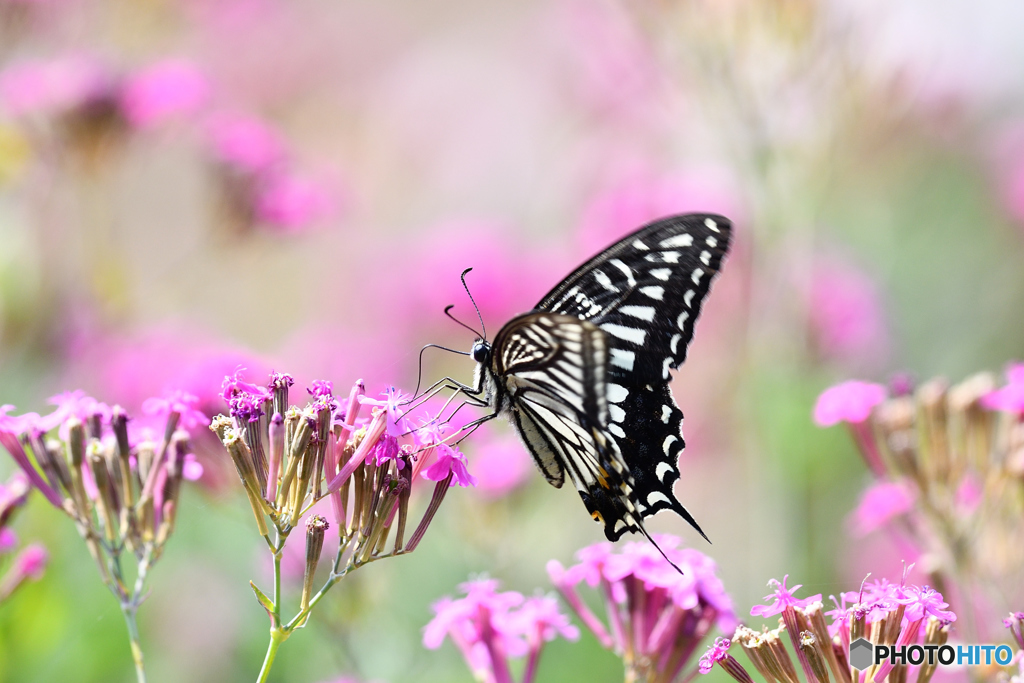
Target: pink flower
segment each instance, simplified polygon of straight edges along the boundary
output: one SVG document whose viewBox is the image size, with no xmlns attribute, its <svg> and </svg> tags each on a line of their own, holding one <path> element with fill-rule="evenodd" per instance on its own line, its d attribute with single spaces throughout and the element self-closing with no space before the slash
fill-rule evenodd
<svg viewBox="0 0 1024 683">
<path fill-rule="evenodd" d="M 7 553 L 14 549 L 18 544 L 18 538 L 14 531 L 8 528 L 0 528 L 0 554 Z"/>
<path fill-rule="evenodd" d="M 787 588 L 786 583 L 789 575 L 786 575 L 781 583 L 774 579 L 769 580 L 769 586 L 774 587 L 773 593 L 766 595 L 764 599 L 773 601 L 770 605 L 754 606 L 750 612 L 751 616 L 770 617 L 781 613 L 789 607 L 798 608 L 803 608 L 812 603 L 821 601 L 821 594 L 802 599 L 796 599 L 795 592 L 803 586 L 799 584 L 791 588 Z"/>
<path fill-rule="evenodd" d="M 873 408 L 886 399 L 886 388 L 881 385 L 852 380 L 826 389 L 818 398 L 814 408 L 814 422 L 820 426 L 831 426 L 840 422 L 861 423 L 869 417 Z"/>
<path fill-rule="evenodd" d="M 8 522 L 15 510 L 23 506 L 27 501 L 31 486 L 29 479 L 23 471 L 16 470 L 8 480 L 6 484 L 0 482 L 0 530 Z"/>
<path fill-rule="evenodd" d="M 545 641 L 551 641 L 560 636 L 571 641 L 579 640 L 579 629 L 572 625 L 567 615 L 561 612 L 558 601 L 553 596 L 541 596 L 526 599 L 521 608 L 510 620 L 517 631 L 528 635 L 536 632 Z"/>
<path fill-rule="evenodd" d="M 206 76 L 191 62 L 178 58 L 170 58 L 137 70 L 127 79 L 122 96 L 122 108 L 129 123 L 141 129 L 163 124 L 173 118 L 190 116 L 198 112 L 208 100 L 211 88 Z"/>
<path fill-rule="evenodd" d="M 112 87 L 112 80 L 108 72 L 93 58 L 82 55 L 68 55 L 46 60 L 40 60 L 13 65 L 0 73 L 0 102 L 9 114 L 15 116 L 48 115 L 60 114 L 81 106 L 108 93 Z"/>
<path fill-rule="evenodd" d="M 255 211 L 258 219 L 268 224 L 290 231 L 296 231 L 328 217 L 334 211 L 333 202 L 325 187 L 310 178 L 290 173 L 273 173 L 261 183 L 255 202 Z"/>
<path fill-rule="evenodd" d="M 195 455 L 190 453 L 185 456 L 182 472 L 183 478 L 189 481 L 197 481 L 201 479 L 204 473 L 204 466 L 196 459 Z"/>
<path fill-rule="evenodd" d="M 981 405 L 991 410 L 996 410 L 1024 415 L 1024 364 L 1018 363 L 1012 363 L 1006 370 L 1007 381 L 1006 385 L 985 395 L 981 400 Z"/>
<path fill-rule="evenodd" d="M 99 415 L 103 424 L 109 424 L 111 413 L 111 407 L 86 394 L 82 389 L 68 391 L 49 397 L 48 402 L 56 407 L 54 411 L 40 419 L 38 426 L 42 431 L 48 431 L 56 426 L 61 425 L 69 418 L 74 417 L 84 422 L 95 415 Z M 62 433 L 62 438 L 66 438 L 66 434 Z"/>
<path fill-rule="evenodd" d="M 1024 650 L 1024 612 L 1011 612 L 1009 617 L 1003 620 L 1004 626 L 1009 629 L 1013 638 L 1018 645 L 1019 649 Z"/>
<path fill-rule="evenodd" d="M 927 586 L 922 587 L 910 586 L 910 600 L 905 602 L 904 625 L 933 616 L 941 621 L 950 622 L 956 621 L 956 615 L 951 611 L 944 609 L 949 606 L 939 592 Z"/>
<path fill-rule="evenodd" d="M 208 128 L 208 138 L 213 154 L 222 162 L 248 173 L 260 173 L 265 172 L 283 162 L 286 156 L 286 145 L 280 135 L 269 126 L 255 117 L 243 115 L 220 114 L 212 119 Z"/>
<path fill-rule="evenodd" d="M 705 674 L 709 673 L 715 664 L 723 659 L 727 656 L 729 647 L 731 646 L 731 640 L 724 638 L 716 638 L 714 644 L 710 646 L 700 660 L 699 665 L 699 670 L 701 674 Z"/>
<path fill-rule="evenodd" d="M 177 413 L 179 417 L 179 424 L 182 428 L 190 430 L 198 426 L 204 426 L 210 423 L 209 418 L 201 411 L 197 407 L 199 400 L 196 396 L 183 391 L 177 390 L 166 394 L 161 398 L 149 398 L 143 404 L 142 409 L 145 414 L 157 417 L 163 420 L 173 413 Z"/>
<path fill-rule="evenodd" d="M 431 650 L 440 647 L 445 637 L 450 637 L 462 653 L 465 660 L 476 676 L 495 683 L 512 683 L 508 663 L 508 657 L 529 656 L 522 679 L 523 683 L 531 683 L 535 677 L 537 662 L 544 644 L 560 635 L 574 641 L 578 636 L 578 631 L 559 610 L 557 602 L 551 597 L 537 597 L 526 600 L 517 592 L 497 592 L 498 582 L 489 578 L 464 583 L 458 588 L 467 595 L 460 599 L 443 598 L 433 605 L 435 616 L 424 629 L 423 645 Z"/>
<path fill-rule="evenodd" d="M 833 259 L 815 265 L 811 278 L 808 304 L 810 324 L 819 348 L 827 358 L 857 358 L 883 352 L 887 341 L 887 333 L 882 304 L 876 287 L 868 276 L 848 263 Z"/>
<path fill-rule="evenodd" d="M 626 543 L 617 550 L 611 543 L 600 543 L 581 549 L 577 554 L 580 563 L 566 569 L 554 560 L 547 565 L 549 577 L 571 607 L 604 647 L 620 652 L 633 652 L 635 656 L 656 664 L 659 680 L 675 680 L 695 649 L 716 624 L 723 632 L 731 632 L 737 624 L 731 601 L 716 573 L 715 562 L 698 551 L 679 547 L 680 539 L 667 535 L 659 535 L 654 538 L 665 555 L 648 542 Z M 607 627 L 598 619 L 578 594 L 577 588 L 582 582 L 600 588 L 610 620 Z M 679 567 L 681 574 L 669 561 Z"/>
<path fill-rule="evenodd" d="M 383 400 L 373 399 L 367 396 L 359 396 L 359 404 L 375 406 L 384 410 L 387 416 L 387 422 L 386 433 L 391 436 L 396 437 L 413 432 L 412 422 L 406 416 L 403 408 L 409 401 L 410 395 L 405 394 L 394 387 L 389 385 L 381 394 L 384 398 Z M 440 432 L 436 431 L 432 436 L 432 441 L 441 441 Z M 424 427 L 417 431 L 417 437 L 428 428 Z M 436 423 L 429 423 L 436 426 Z"/>
<path fill-rule="evenodd" d="M 853 527 L 856 534 L 862 536 L 882 527 L 894 518 L 911 510 L 915 500 L 915 494 L 912 488 L 905 482 L 878 481 L 871 484 L 864 492 L 857 507 L 852 516 Z"/>
<path fill-rule="evenodd" d="M 48 554 L 46 548 L 40 544 L 32 544 L 21 551 L 15 560 L 13 571 L 17 574 L 33 580 L 39 580 L 44 572 L 48 559 Z"/>
<path fill-rule="evenodd" d="M 476 442 L 472 459 L 473 468 L 476 475 L 476 490 L 485 498 L 499 498 L 509 493 L 529 480 L 533 463 L 518 439 L 512 435 L 481 442 Z"/>
<path fill-rule="evenodd" d="M 452 474 L 452 484 L 464 487 L 476 486 L 477 481 L 475 477 L 468 472 L 465 456 L 457 448 L 444 443 L 440 443 L 435 446 L 436 461 L 424 470 L 423 477 L 432 481 L 442 481 Z"/>
</svg>

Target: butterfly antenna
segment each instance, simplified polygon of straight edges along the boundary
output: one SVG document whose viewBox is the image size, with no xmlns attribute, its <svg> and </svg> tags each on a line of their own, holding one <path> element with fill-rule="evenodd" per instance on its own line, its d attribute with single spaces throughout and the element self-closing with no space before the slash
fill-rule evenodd
<svg viewBox="0 0 1024 683">
<path fill-rule="evenodd" d="M 471 268 L 467 268 L 461 274 L 460 279 L 467 294 L 474 307 L 481 325 L 482 335 L 482 339 L 486 340 L 486 328 L 480 310 L 475 301 L 466 282 L 466 275 L 473 270 Z"/>
<path fill-rule="evenodd" d="M 450 312 L 454 307 L 454 304 L 447 306 L 444 310 L 444 314 L 452 320 L 464 328 L 470 331 L 475 335 L 479 337 L 481 336 L 481 332 L 471 327 L 454 317 Z"/>
<path fill-rule="evenodd" d="M 673 562 L 655 541 L 642 524 L 638 524 L 638 529 L 658 551 L 669 564 L 681 575 L 685 575 L 682 569 Z"/>
</svg>

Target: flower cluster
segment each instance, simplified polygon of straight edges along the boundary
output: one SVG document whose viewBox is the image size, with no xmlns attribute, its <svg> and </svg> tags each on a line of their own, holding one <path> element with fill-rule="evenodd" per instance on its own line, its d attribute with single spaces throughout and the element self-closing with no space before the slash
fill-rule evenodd
<svg viewBox="0 0 1024 683">
<path fill-rule="evenodd" d="M 332 214 L 335 209 L 333 198 L 319 181 L 297 171 L 289 149 L 282 135 L 269 124 L 251 115 L 222 112 L 211 117 L 207 127 L 207 154 L 213 166 L 221 189 L 223 206 L 228 221 L 244 229 L 257 222 L 290 232 L 312 224 Z"/>
<path fill-rule="evenodd" d="M 931 588 L 881 581 L 864 583 L 860 590 L 841 594 L 834 610 L 824 613 L 820 594 L 799 599 L 794 595 L 801 586 L 786 587 L 787 575 L 781 583 L 773 579 L 768 584 L 774 589 L 765 599 L 771 604 L 752 607 L 751 616 L 769 617 L 780 615 L 777 628 L 758 631 L 739 625 L 730 640 L 719 639 L 701 658 L 701 673 L 708 673 L 717 663 L 736 680 L 747 683 L 753 680 L 744 668 L 728 651 L 732 644 L 739 643 L 752 664 L 766 680 L 799 683 L 798 670 L 784 644 L 784 632 L 806 681 L 810 683 L 827 683 L 831 680 L 850 683 L 853 679 L 847 654 L 853 641 L 863 637 L 877 645 L 899 646 L 920 644 L 938 646 L 946 643 L 950 625 L 956 618 L 941 594 Z M 893 664 L 887 662 L 867 670 L 865 680 L 877 683 L 904 681 L 915 671 L 918 683 L 927 683 L 935 672 L 937 664 Z M 832 624 L 826 624 L 826 614 L 832 618 Z"/>
<path fill-rule="evenodd" d="M 438 649 L 447 635 L 460 650 L 477 680 L 486 683 L 509 683 L 513 681 L 509 666 L 509 657 L 527 657 L 521 683 L 531 683 L 535 678 L 540 656 L 545 643 L 561 635 L 570 641 L 578 639 L 579 631 L 559 609 L 557 600 L 549 595 L 527 598 L 515 591 L 498 592 L 499 581 L 491 579 L 478 579 L 458 586 L 466 597 L 455 599 L 446 596 L 432 605 L 435 616 L 424 629 L 423 642 L 427 648 Z"/>
<path fill-rule="evenodd" d="M 186 59 L 171 57 L 129 70 L 119 70 L 90 55 L 76 53 L 14 64 L 0 73 L 0 110 L 32 124 L 47 124 L 59 140 L 80 159 L 94 165 L 105 159 L 132 132 L 147 132 L 170 123 L 199 121 L 205 136 L 205 156 L 217 172 L 229 221 L 243 221 L 245 229 L 257 224 L 288 231 L 299 230 L 328 216 L 335 210 L 333 198 L 324 184 L 297 169 L 282 135 L 252 115 L 216 110 L 213 85 L 203 70 Z"/>
<path fill-rule="evenodd" d="M 984 586 L 994 584 L 1015 604 L 1024 598 L 1024 519 L 1019 512 L 1024 486 L 1024 365 L 1010 367 L 1006 385 L 998 387 L 994 376 L 981 373 L 951 388 L 944 379 L 933 379 L 916 388 L 906 386 L 890 395 L 884 386 L 849 381 L 826 390 L 819 398 L 813 414 L 818 425 L 846 423 L 874 479 L 853 516 L 853 529 L 864 534 L 884 526 L 919 553 L 937 585 L 956 585 L 965 602 L 957 609 L 978 611 L 980 602 L 968 599 Z M 984 640 L 993 634 L 968 632 L 967 638 Z M 971 623 L 985 623 L 988 617 L 966 620 L 968 630 Z"/>
<path fill-rule="evenodd" d="M 16 549 L 19 543 L 17 535 L 9 526 L 17 510 L 24 506 L 30 491 L 30 485 L 24 472 L 17 471 L 12 475 L 6 484 L 0 482 L 0 558 Z M 22 549 L 14 559 L 6 573 L 0 574 L 0 605 L 12 595 L 16 589 L 29 579 L 37 580 L 41 577 L 47 561 L 47 550 L 40 544 L 32 544 Z"/>
<path fill-rule="evenodd" d="M 199 477 L 203 472 L 192 456 L 189 430 L 206 423 L 206 417 L 195 408 L 197 398 L 179 391 L 146 402 L 143 409 L 148 419 L 133 421 L 119 405 L 111 407 L 77 390 L 52 397 L 55 410 L 46 416 L 30 413 L 15 417 L 8 414 L 13 406 L 0 407 L 0 442 L 18 464 L 27 480 L 55 507 L 73 519 L 95 562 L 106 585 L 120 603 L 128 625 L 134 659 L 142 679 L 142 658 L 134 616 L 146 595 L 145 582 L 150 568 L 159 560 L 174 528 L 182 479 Z M 122 557 L 126 554 L 135 561 L 137 569 L 134 581 L 124 573 Z M 38 567 L 44 558 L 37 552 L 34 566 Z"/>
<path fill-rule="evenodd" d="M 568 604 L 606 649 L 613 650 L 623 658 L 627 670 L 637 679 L 657 683 L 673 681 L 690 662 L 695 651 L 714 627 L 727 634 L 737 624 L 731 601 L 717 575 L 715 562 L 698 551 L 679 547 L 679 538 L 661 534 L 654 539 L 664 551 L 664 556 L 650 543 L 626 543 L 617 554 L 613 545 L 605 542 L 584 548 L 576 554 L 580 563 L 567 568 L 553 559 L 547 566 L 549 576 Z M 607 626 L 589 609 L 576 590 L 581 582 L 598 589 L 605 603 L 608 621 Z"/>
<path fill-rule="evenodd" d="M 350 571 L 381 558 L 412 552 L 418 545 L 451 486 L 470 486 L 476 482 L 467 470 L 465 457 L 446 437 L 447 425 L 430 418 L 417 419 L 407 397 L 392 387 L 383 392 L 381 400 L 366 396 L 363 382 L 357 382 L 342 401 L 334 397 L 332 382 L 315 380 L 308 389 L 309 400 L 303 408 L 289 404 L 292 376 L 273 372 L 266 387 L 245 381 L 240 371 L 224 379 L 222 396 L 229 406 L 229 415 L 217 415 L 209 426 L 221 440 L 243 484 L 260 534 L 265 538 L 274 560 L 275 586 L 273 598 L 251 584 L 259 602 L 267 610 L 271 623 L 272 651 L 306 621 L 309 612 L 335 583 Z M 306 547 L 303 589 L 297 616 L 287 621 L 281 615 L 281 562 L 288 537 L 307 512 L 322 499 L 330 499 L 332 521 L 317 514 L 306 521 Z M 314 595 L 313 584 L 327 530 L 333 524 L 339 541 L 328 579 Z M 407 537 L 411 495 L 425 480 L 434 482 L 431 497 L 415 530 Z M 263 674 L 268 672 L 274 658 L 269 652 Z M 387 547 L 392 534 L 394 539 L 390 552 Z"/>
</svg>

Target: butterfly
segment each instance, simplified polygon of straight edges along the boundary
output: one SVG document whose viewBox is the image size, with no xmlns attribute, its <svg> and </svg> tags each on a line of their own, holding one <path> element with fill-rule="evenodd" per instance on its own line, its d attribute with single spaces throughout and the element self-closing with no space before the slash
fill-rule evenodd
<svg viewBox="0 0 1024 683">
<path fill-rule="evenodd" d="M 510 421 L 549 484 L 560 488 L 568 476 L 594 520 L 603 524 L 606 537 L 613 542 L 627 531 L 647 535 L 642 520 L 666 508 L 678 514 L 707 539 L 697 522 L 675 496 L 672 486 L 679 477 L 678 458 L 685 445 L 681 432 L 683 416 L 670 391 L 671 372 L 682 364 L 704 301 L 728 251 L 732 228 L 730 220 L 714 214 L 685 214 L 657 220 L 624 237 L 580 266 L 540 300 L 534 309 L 507 322 L 491 342 L 478 337 L 469 353 L 477 363 L 472 387 L 463 384 L 463 392 L 491 410 L 486 419 L 502 416 Z"/>
</svg>

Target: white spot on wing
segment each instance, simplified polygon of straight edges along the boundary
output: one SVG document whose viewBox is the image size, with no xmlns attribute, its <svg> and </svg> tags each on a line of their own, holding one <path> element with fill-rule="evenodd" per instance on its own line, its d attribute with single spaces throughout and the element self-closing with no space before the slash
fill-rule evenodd
<svg viewBox="0 0 1024 683">
<path fill-rule="evenodd" d="M 624 410 L 617 405 L 611 404 L 608 407 L 610 417 L 612 421 L 620 423 L 625 420 L 626 414 Z"/>
<path fill-rule="evenodd" d="M 639 346 L 643 345 L 646 335 L 646 331 L 641 329 L 629 327 L 612 323 L 607 323 L 599 326 L 608 333 L 616 337 L 633 343 Z"/>
<path fill-rule="evenodd" d="M 625 306 L 621 306 L 618 310 L 622 313 L 648 322 L 653 320 L 655 313 L 655 308 L 651 306 L 644 306 L 629 305 Z"/>
<path fill-rule="evenodd" d="M 610 433 L 617 437 L 621 438 L 625 438 L 625 433 L 620 426 L 614 423 L 610 423 L 607 428 Z"/>
<path fill-rule="evenodd" d="M 663 443 L 663 451 L 667 457 L 671 455 L 670 450 L 671 447 L 674 442 L 678 441 L 677 437 L 673 435 L 668 435 Z"/>
<path fill-rule="evenodd" d="M 688 290 L 684 295 L 684 305 L 689 308 L 691 305 L 691 301 L 694 295 L 694 290 Z"/>
<path fill-rule="evenodd" d="M 650 275 L 655 278 L 666 282 L 669 278 L 671 273 L 671 269 L 667 268 L 660 268 L 658 269 L 654 269 L 648 272 Z"/>
<path fill-rule="evenodd" d="M 678 352 L 677 349 L 678 344 L 681 339 L 682 335 L 677 333 L 678 334 L 674 334 L 670 341 L 670 349 L 673 354 L 675 354 Z"/>
<path fill-rule="evenodd" d="M 667 504 L 671 505 L 670 499 L 663 493 L 659 491 L 654 491 L 648 495 L 647 500 L 648 504 L 652 507 L 659 503 L 663 502 Z"/>
<path fill-rule="evenodd" d="M 662 406 L 662 414 L 661 418 L 663 423 L 667 424 L 672 414 L 672 408 L 666 404 Z"/>
<path fill-rule="evenodd" d="M 694 284 L 699 284 L 701 278 L 703 274 L 703 269 L 698 268 L 693 271 L 692 276 L 692 280 Z"/>
<path fill-rule="evenodd" d="M 663 299 L 664 289 L 662 286 L 653 285 L 653 286 L 640 287 L 640 291 L 648 297 L 659 301 Z"/>
<path fill-rule="evenodd" d="M 612 403 L 619 403 L 625 400 L 628 396 L 628 390 L 621 385 L 613 383 L 609 383 L 606 387 L 607 400 Z"/>
<path fill-rule="evenodd" d="M 667 475 L 673 472 L 673 467 L 667 462 L 659 462 L 656 468 L 655 474 L 658 480 L 664 482 Z"/>
<path fill-rule="evenodd" d="M 625 351 L 618 349 L 610 349 L 611 358 L 610 361 L 611 365 L 623 368 L 628 371 L 632 371 L 635 359 L 635 354 L 631 351 Z"/>
<path fill-rule="evenodd" d="M 613 292 L 618 292 L 619 290 L 612 282 L 609 276 L 601 270 L 594 270 L 594 279 L 604 288 Z"/>
<path fill-rule="evenodd" d="M 719 232 L 716 222 L 710 218 L 706 218 L 704 222 L 707 227 L 715 232 Z"/>
<path fill-rule="evenodd" d="M 645 250 L 643 251 L 649 250 L 649 247 L 640 240 L 638 239 L 632 242 L 633 247 L 639 250 Z"/>
<path fill-rule="evenodd" d="M 670 367 L 673 361 L 673 357 L 666 357 L 663 362 L 663 377 L 667 380 L 670 376 Z"/>
<path fill-rule="evenodd" d="M 710 266 L 710 259 L 711 255 L 710 252 L 705 250 L 701 252 L 700 258 L 701 262 L 706 266 Z"/>
<path fill-rule="evenodd" d="M 685 247 L 690 247 L 693 243 L 693 236 L 688 233 L 670 237 L 660 242 L 660 246 L 664 248 Z"/>
<path fill-rule="evenodd" d="M 717 239 L 712 236 L 708 236 L 706 239 L 706 243 L 709 247 L 713 247 L 717 246 Z"/>
<path fill-rule="evenodd" d="M 673 264 L 678 263 L 679 259 L 680 253 L 675 251 L 667 251 L 662 253 L 662 257 L 664 262 Z"/>
</svg>

